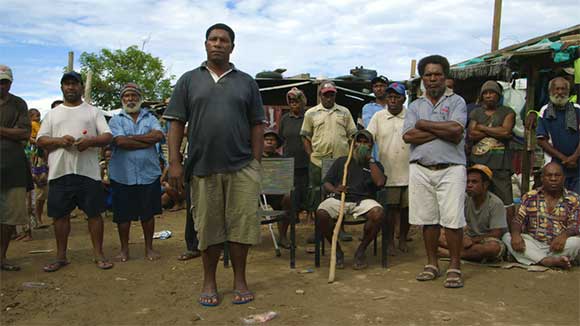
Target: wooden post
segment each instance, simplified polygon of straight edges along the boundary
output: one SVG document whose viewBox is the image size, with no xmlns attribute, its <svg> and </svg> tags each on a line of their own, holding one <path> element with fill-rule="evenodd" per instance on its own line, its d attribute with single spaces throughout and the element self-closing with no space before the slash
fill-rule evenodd
<svg viewBox="0 0 580 326">
<path fill-rule="evenodd" d="M 92 100 L 91 98 L 91 94 L 92 78 L 93 74 L 91 70 L 89 70 L 86 77 L 85 87 L 84 100 L 86 103 L 91 104 Z"/>
<path fill-rule="evenodd" d="M 492 37 L 491 52 L 497 51 L 499 47 L 500 32 L 501 20 L 502 0 L 495 0 L 494 8 L 493 25 Z"/>
<path fill-rule="evenodd" d="M 415 59 L 412 59 L 411 62 L 411 66 L 410 77 L 413 78 L 416 76 L 416 72 L 417 62 Z"/>
<path fill-rule="evenodd" d="M 533 168 L 533 162 L 532 155 L 535 155 L 536 141 L 536 134 L 535 129 L 528 130 L 526 129 L 524 133 L 524 144 L 522 162 L 522 174 L 521 193 L 522 195 L 529 191 L 530 181 L 530 175 Z M 535 69 L 533 63 L 528 63 L 526 67 L 527 84 L 526 91 L 526 118 L 528 112 L 535 109 L 535 85 L 538 79 L 538 69 Z"/>
<path fill-rule="evenodd" d="M 68 61 L 67 72 L 73 71 L 74 67 L 74 53 L 73 51 L 69 51 L 68 56 Z"/>
</svg>

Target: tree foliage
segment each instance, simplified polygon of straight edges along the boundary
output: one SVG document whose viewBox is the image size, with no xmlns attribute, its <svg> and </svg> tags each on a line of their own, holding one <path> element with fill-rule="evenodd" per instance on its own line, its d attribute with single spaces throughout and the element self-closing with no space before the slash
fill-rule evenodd
<svg viewBox="0 0 580 326">
<path fill-rule="evenodd" d="M 89 70 L 93 72 L 91 90 L 92 104 L 104 110 L 110 110 L 122 107 L 119 92 L 125 84 L 129 82 L 137 83 L 143 91 L 143 100 L 152 101 L 163 101 L 171 96 L 171 80 L 176 76 L 172 75 L 165 77 L 165 69 L 160 59 L 140 50 L 135 45 L 129 47 L 125 50 L 114 50 L 102 49 L 100 53 L 91 53 L 83 52 L 80 57 L 81 72 L 85 79 Z"/>
</svg>

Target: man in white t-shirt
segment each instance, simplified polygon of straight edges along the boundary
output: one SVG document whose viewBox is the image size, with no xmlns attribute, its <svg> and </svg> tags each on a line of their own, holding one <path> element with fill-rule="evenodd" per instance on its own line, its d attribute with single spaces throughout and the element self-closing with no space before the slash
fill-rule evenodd
<svg viewBox="0 0 580 326">
<path fill-rule="evenodd" d="M 102 112 L 95 107 L 83 102 L 82 97 L 84 88 L 81 75 L 76 72 L 72 71 L 64 74 L 61 80 L 61 90 L 63 94 L 64 103 L 48 112 L 37 135 L 37 145 L 49 152 L 48 161 L 49 169 L 48 216 L 54 219 L 54 227 L 57 246 L 57 260 L 44 266 L 43 271 L 48 272 L 55 272 L 69 263 L 66 256 L 67 243 L 70 230 L 70 213 L 75 207 L 79 207 L 88 217 L 88 225 L 93 246 L 94 260 L 99 269 L 110 269 L 114 265 L 105 259 L 102 249 L 103 237 L 103 222 L 101 215 L 105 205 L 98 158 L 98 148 L 108 145 L 112 140 L 112 135 Z"/>
<path fill-rule="evenodd" d="M 406 90 L 402 84 L 395 82 L 388 86 L 386 93 L 387 109 L 377 112 L 370 121 L 367 129 L 373 134 L 378 150 L 378 159 L 384 167 L 387 178 L 386 189 L 386 198 L 379 198 L 382 205 L 389 205 L 387 222 L 392 223 L 399 221 L 399 241 L 398 248 L 403 252 L 408 252 L 407 237 L 409 230 L 409 203 L 408 196 L 409 174 L 409 155 L 410 145 L 405 143 L 402 138 L 402 133 L 406 110 L 404 106 Z M 389 253 L 394 256 L 394 227 L 389 227 Z"/>
</svg>

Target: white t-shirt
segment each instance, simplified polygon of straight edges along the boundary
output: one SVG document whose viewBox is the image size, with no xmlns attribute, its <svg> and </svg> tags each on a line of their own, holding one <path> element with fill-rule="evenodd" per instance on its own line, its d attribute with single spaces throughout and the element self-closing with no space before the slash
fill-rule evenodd
<svg viewBox="0 0 580 326">
<path fill-rule="evenodd" d="M 36 139 L 44 136 L 53 137 L 61 137 L 68 135 L 78 139 L 84 136 L 89 137 L 94 137 L 106 133 L 111 133 L 108 125 L 102 112 L 95 107 L 83 102 L 81 105 L 74 107 L 68 107 L 62 104 L 49 111 L 43 120 Z M 99 148 L 91 147 L 81 153 L 73 146 L 69 148 L 59 148 L 49 153 L 48 161 L 49 169 L 48 179 L 53 180 L 65 175 L 74 174 L 85 176 L 97 180 L 101 180 L 98 156 Z M 86 130 L 86 134 L 82 135 L 84 130 Z"/>
<path fill-rule="evenodd" d="M 409 183 L 409 157 L 410 145 L 405 143 L 402 138 L 402 131 L 406 113 L 406 109 L 404 108 L 397 116 L 393 116 L 386 108 L 375 113 L 371 119 L 367 128 L 373 135 L 378 152 L 378 159 L 384 167 L 384 173 L 387 177 L 387 187 L 400 186 L 407 186 Z"/>
</svg>

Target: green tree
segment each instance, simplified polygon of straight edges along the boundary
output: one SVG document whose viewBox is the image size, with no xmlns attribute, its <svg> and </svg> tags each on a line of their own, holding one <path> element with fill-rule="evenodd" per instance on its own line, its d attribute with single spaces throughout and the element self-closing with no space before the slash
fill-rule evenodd
<svg viewBox="0 0 580 326">
<path fill-rule="evenodd" d="M 129 82 L 135 82 L 140 86 L 143 92 L 143 99 L 150 101 L 162 101 L 170 97 L 172 91 L 171 86 L 171 80 L 175 78 L 174 74 L 165 78 L 165 69 L 160 59 L 140 50 L 135 45 L 128 47 L 125 51 L 102 49 L 100 53 L 91 53 L 83 52 L 80 57 L 82 75 L 86 77 L 89 70 L 93 72 L 91 90 L 92 104 L 104 110 L 110 110 L 122 107 L 119 94 L 122 87 Z"/>
</svg>

